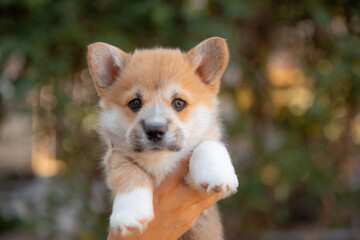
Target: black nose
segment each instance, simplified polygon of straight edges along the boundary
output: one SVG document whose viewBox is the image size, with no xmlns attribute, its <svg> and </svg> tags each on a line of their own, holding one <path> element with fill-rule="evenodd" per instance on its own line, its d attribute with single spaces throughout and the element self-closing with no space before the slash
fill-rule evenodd
<svg viewBox="0 0 360 240">
<path fill-rule="evenodd" d="M 144 129 L 148 139 L 151 141 L 156 142 L 162 139 L 167 129 L 167 128 L 166 124 L 149 124 L 144 126 Z"/>
</svg>

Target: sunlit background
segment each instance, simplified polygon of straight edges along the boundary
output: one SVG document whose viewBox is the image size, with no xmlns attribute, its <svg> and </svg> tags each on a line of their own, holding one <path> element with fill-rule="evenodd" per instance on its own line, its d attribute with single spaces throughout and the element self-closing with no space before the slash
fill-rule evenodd
<svg viewBox="0 0 360 240">
<path fill-rule="evenodd" d="M 160 46 L 179 47 L 185 52 L 207 37 L 218 36 L 225 38 L 229 44 L 231 59 L 224 76 L 220 96 L 222 113 L 227 135 L 225 139 L 230 149 L 240 182 L 238 194 L 221 202 L 221 206 L 227 239 L 296 240 L 360 240 L 360 2 L 355 0 L 329 1 L 322 0 L 284 1 L 189 0 L 185 1 L 85 0 L 0 0 L 0 239 L 105 239 L 111 205 L 108 191 L 105 187 L 99 165 L 103 147 L 95 132 L 97 119 L 96 112 L 98 98 L 86 67 L 86 45 L 98 41 L 108 42 L 130 52 L 137 48 Z"/>
</svg>

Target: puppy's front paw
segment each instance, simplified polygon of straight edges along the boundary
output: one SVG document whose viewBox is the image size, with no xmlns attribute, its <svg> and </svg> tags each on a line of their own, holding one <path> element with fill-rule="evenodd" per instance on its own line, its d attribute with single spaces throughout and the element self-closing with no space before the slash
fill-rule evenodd
<svg viewBox="0 0 360 240">
<path fill-rule="evenodd" d="M 154 217 L 152 199 L 152 192 L 148 189 L 142 188 L 138 188 L 131 192 L 117 195 L 114 202 L 113 206 L 113 210 L 110 219 L 110 226 L 115 232 L 120 231 L 122 236 L 126 236 L 137 230 L 141 233 L 147 228 L 147 225 Z"/>
<path fill-rule="evenodd" d="M 188 182 L 196 188 L 203 191 L 216 193 L 224 196 L 224 197 L 234 193 L 237 191 L 238 184 L 238 180 L 228 152 L 226 148 L 223 144 L 213 141 L 205 141 L 198 146 L 194 151 L 190 160 Z"/>
</svg>

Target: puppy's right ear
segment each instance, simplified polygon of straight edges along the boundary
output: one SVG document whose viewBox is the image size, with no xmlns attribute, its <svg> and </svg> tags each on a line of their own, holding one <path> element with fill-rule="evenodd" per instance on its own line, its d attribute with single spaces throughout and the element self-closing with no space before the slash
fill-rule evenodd
<svg viewBox="0 0 360 240">
<path fill-rule="evenodd" d="M 124 68 L 130 56 L 118 48 L 108 44 L 100 42 L 92 44 L 88 46 L 88 60 L 89 70 L 92 77 L 94 81 L 95 86 L 100 97 L 102 97 L 106 89 L 113 85 L 119 75 Z"/>
<path fill-rule="evenodd" d="M 225 40 L 221 38 L 217 37 L 213 37 L 203 41 L 187 53 L 186 57 L 195 70 L 196 73 L 205 84 L 206 84 L 216 93 L 218 92 L 220 83 L 220 79 L 222 76 L 228 63 L 229 58 L 229 54 L 227 45 Z"/>
</svg>

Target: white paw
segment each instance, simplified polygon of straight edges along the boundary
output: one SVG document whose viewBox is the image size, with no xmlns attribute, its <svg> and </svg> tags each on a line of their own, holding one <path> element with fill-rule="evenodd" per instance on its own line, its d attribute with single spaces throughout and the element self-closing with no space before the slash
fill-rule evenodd
<svg viewBox="0 0 360 240">
<path fill-rule="evenodd" d="M 213 141 L 205 141 L 196 147 L 190 159 L 189 170 L 189 174 L 187 180 L 189 184 L 198 189 L 203 191 L 216 193 L 224 196 L 225 197 L 236 192 L 238 185 L 238 180 L 228 152 L 225 146 L 221 143 Z"/>
<path fill-rule="evenodd" d="M 138 188 L 131 192 L 117 195 L 114 202 L 113 206 L 113 210 L 110 219 L 110 226 L 115 232 L 120 231 L 122 236 L 126 236 L 137 230 L 141 233 L 147 228 L 147 225 L 154 217 L 152 199 L 152 193 L 149 189 L 143 188 Z"/>
</svg>

